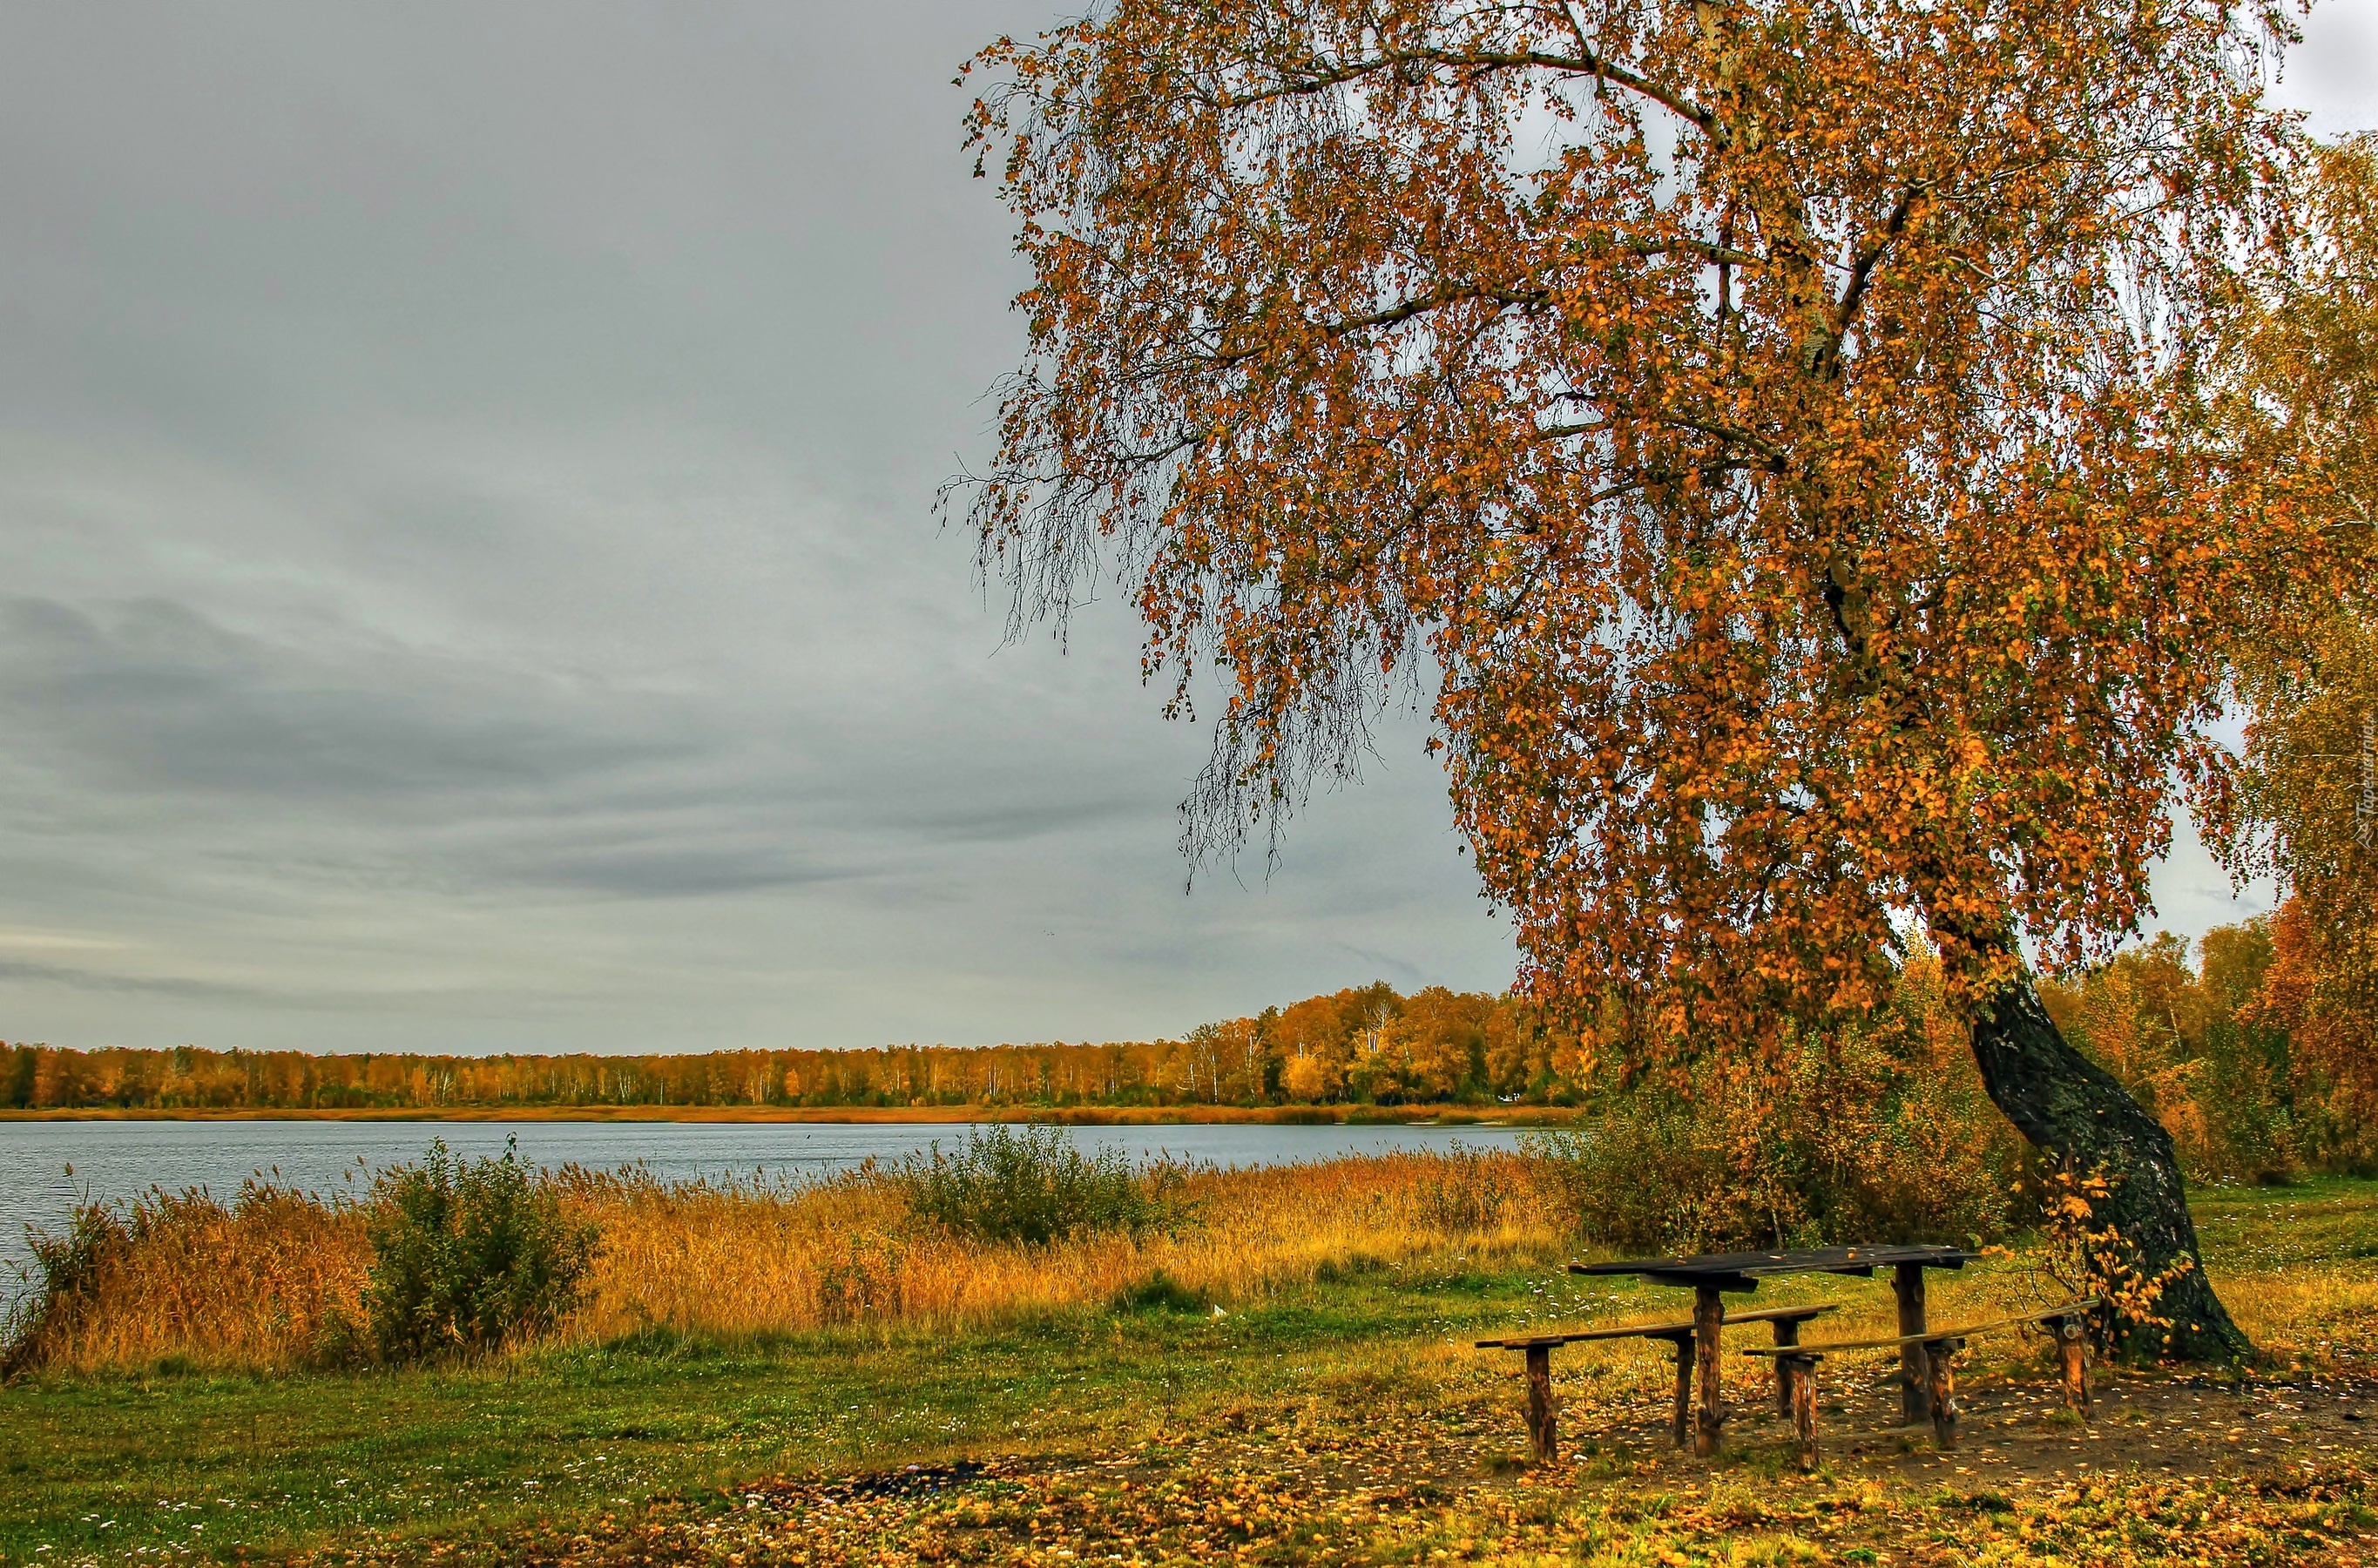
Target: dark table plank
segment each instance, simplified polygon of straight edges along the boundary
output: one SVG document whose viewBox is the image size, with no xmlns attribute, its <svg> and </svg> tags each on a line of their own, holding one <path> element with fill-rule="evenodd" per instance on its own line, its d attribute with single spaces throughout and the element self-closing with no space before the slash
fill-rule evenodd
<svg viewBox="0 0 2378 1568">
<path fill-rule="evenodd" d="M 1869 1276 L 1877 1267 L 1959 1268 L 1980 1255 L 1948 1244 L 1896 1244 L 1827 1248 L 1619 1260 L 1601 1263 L 1567 1265 L 1570 1272 L 1591 1275 L 1634 1275 L 1684 1286 L 1711 1286 L 1734 1292 L 1753 1289 L 1758 1277 L 1818 1272 Z"/>
</svg>

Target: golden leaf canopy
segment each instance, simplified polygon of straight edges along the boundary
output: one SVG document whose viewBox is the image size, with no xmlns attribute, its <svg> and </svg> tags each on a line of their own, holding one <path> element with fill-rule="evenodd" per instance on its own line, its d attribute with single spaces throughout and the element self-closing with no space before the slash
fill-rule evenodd
<svg viewBox="0 0 2378 1568">
<path fill-rule="evenodd" d="M 1831 3 L 1123 0 L 1032 42 L 1000 42 L 977 57 L 973 143 L 1019 222 L 1030 357 L 1003 390 L 996 462 L 963 488 L 988 574 L 1012 587 L 1016 628 L 1063 613 L 1101 571 L 1118 572 L 1147 622 L 1146 665 L 1185 709 L 1199 670 L 1220 672 L 1215 757 L 1190 803 L 1192 849 L 1231 850 L 1362 758 L 1375 719 L 1401 697 L 1432 709 L 1460 824 L 1490 895 L 1514 912 L 1535 987 L 1618 1008 L 1639 1041 L 1771 1038 L 1783 1020 L 1868 1007 L 1904 922 L 1928 927 L 1965 993 L 2005 978 L 2021 935 L 2072 954 L 2135 921 L 2180 783 L 2222 766 L 2204 741 L 2241 606 L 2268 598 L 2277 551 L 2304 567 L 2298 490 L 2282 470 L 2239 462 L 2226 355 L 2286 207 L 2299 133 L 2258 91 L 2285 17 L 2216 5 L 2073 0 Z"/>
</svg>

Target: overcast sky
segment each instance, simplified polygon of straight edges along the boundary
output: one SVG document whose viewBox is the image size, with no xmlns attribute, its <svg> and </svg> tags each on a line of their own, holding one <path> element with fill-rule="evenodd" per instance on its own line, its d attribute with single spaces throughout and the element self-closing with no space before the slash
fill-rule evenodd
<svg viewBox="0 0 2378 1568">
<path fill-rule="evenodd" d="M 1004 216 L 960 154 L 955 66 L 979 42 L 1056 14 L 1027 0 L 708 3 L 126 5 L 10 6 L 0 34 L 0 1037 L 56 1043 L 363 1050 L 610 1050 L 1147 1037 L 1370 979 L 1496 989 L 1514 964 L 1508 929 L 1482 904 L 1417 729 L 1391 733 L 1384 766 L 1302 820 L 1275 874 L 1206 875 L 1185 898 L 1173 814 L 1206 738 L 1157 717 L 1125 616 L 1093 610 L 1072 645 L 1008 647 L 971 581 L 969 543 L 929 514 L 934 483 L 989 450 L 984 391 L 1020 352 Z M 2332 129 L 2377 124 L 2378 0 L 2319 14 L 2286 90 Z M 2166 923 L 2192 933 L 2261 907 L 2184 852 L 2159 881 Z"/>
</svg>

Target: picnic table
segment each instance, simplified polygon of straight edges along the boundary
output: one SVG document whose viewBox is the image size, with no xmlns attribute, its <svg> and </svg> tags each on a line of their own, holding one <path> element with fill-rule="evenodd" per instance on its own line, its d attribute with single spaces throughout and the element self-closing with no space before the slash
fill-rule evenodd
<svg viewBox="0 0 2378 1568">
<path fill-rule="evenodd" d="M 1695 1453 L 1705 1457 L 1716 1453 L 1723 1418 L 1720 1364 L 1723 1294 L 1753 1292 L 1761 1278 L 1805 1273 L 1827 1273 L 1871 1277 L 1878 1267 L 1893 1269 L 1902 1348 L 1902 1405 L 1904 1425 L 1918 1425 L 1929 1421 L 1931 1369 L 1922 1345 L 1927 1333 L 1925 1275 L 1929 1269 L 1958 1269 L 1980 1255 L 1951 1245 L 1916 1244 L 1837 1247 L 1567 1264 L 1570 1272 L 1587 1275 L 1629 1275 L 1695 1290 L 1693 1345 L 1698 1399 L 1694 1436 Z"/>
</svg>

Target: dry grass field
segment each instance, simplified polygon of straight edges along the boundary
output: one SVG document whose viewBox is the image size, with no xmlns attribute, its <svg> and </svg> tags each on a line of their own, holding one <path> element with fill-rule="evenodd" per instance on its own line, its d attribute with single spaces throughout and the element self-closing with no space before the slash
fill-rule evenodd
<svg viewBox="0 0 2378 1568">
<path fill-rule="evenodd" d="M 1391 1265 L 1454 1252 L 1493 1269 L 1551 1258 L 1567 1238 L 1556 1196 L 1519 1156 L 1409 1154 L 1250 1170 L 1189 1172 L 1180 1184 L 1185 1219 L 1168 1235 L 1100 1234 L 1035 1247 L 979 1241 L 914 1222 L 899 1185 L 871 1174 L 805 1186 L 665 1185 L 631 1174 L 564 1170 L 554 1178 L 565 1215 L 595 1226 L 601 1241 L 581 1305 L 560 1326 L 564 1343 L 598 1343 L 642 1331 L 729 1338 L 780 1336 L 839 1325 L 873 1324 L 943 1332 L 1114 1301 L 1159 1278 L 1227 1310 L 1330 1272 Z M 227 1205 L 200 1195 L 150 1195 L 122 1220 L 120 1234 L 95 1249 L 95 1272 L 80 1299 L 44 1326 L 32 1364 L 49 1371 L 86 1374 L 139 1369 L 164 1359 L 210 1371 L 291 1371 L 312 1364 L 334 1313 L 356 1318 L 372 1257 L 364 1209 L 253 1185 Z"/>
</svg>

